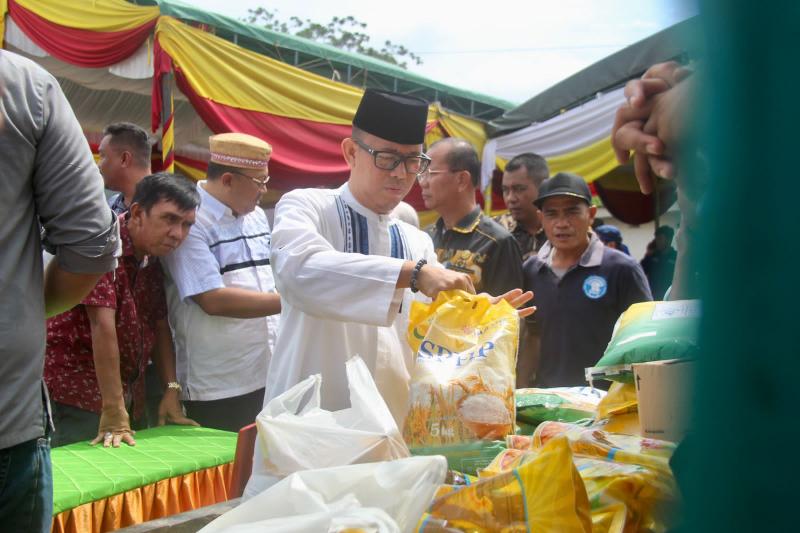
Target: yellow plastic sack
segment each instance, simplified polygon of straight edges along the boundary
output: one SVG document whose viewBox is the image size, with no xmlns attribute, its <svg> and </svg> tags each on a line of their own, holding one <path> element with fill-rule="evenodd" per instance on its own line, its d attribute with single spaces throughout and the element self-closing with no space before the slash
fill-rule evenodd
<svg viewBox="0 0 800 533">
<path fill-rule="evenodd" d="M 591 506 L 591 514 L 594 533 L 633 533 L 638 531 L 663 532 L 675 524 L 678 491 L 672 474 L 665 471 L 634 464 L 619 463 L 575 454 L 573 458 L 575 466 L 584 483 Z M 481 472 L 481 478 L 497 476 L 520 468 L 538 459 L 541 450 L 508 449 L 497 456 L 489 466 Z"/>
<path fill-rule="evenodd" d="M 423 515 L 417 531 L 427 533 L 457 531 L 467 531 L 472 533 L 495 532 L 507 533 L 532 531 L 574 533 L 587 533 L 592 530 L 588 497 L 582 481 L 573 463 L 573 459 L 567 439 L 553 440 L 536 454 L 531 461 L 519 467 L 448 493 L 434 500 L 427 514 Z"/>
<path fill-rule="evenodd" d="M 638 402 L 635 385 L 626 383 L 614 382 L 609 389 L 608 394 L 599 402 L 597 419 L 592 426 L 611 433 L 620 433 L 630 435 L 641 435 L 638 412 Z"/>
<path fill-rule="evenodd" d="M 405 421 L 403 435 L 407 444 L 412 447 L 456 444 L 482 439 L 501 439 L 513 432 L 515 416 L 514 392 L 516 358 L 519 334 L 519 320 L 515 309 L 505 301 L 494 304 L 485 296 L 474 295 L 461 291 L 441 292 L 432 304 L 414 302 L 411 307 L 408 340 L 416 356 L 411 375 L 409 411 Z"/>
<path fill-rule="evenodd" d="M 671 475 L 669 461 L 676 447 L 675 443 L 622 434 L 609 433 L 595 428 L 588 428 L 572 424 L 559 422 L 545 422 L 538 427 L 530 441 L 532 449 L 542 448 L 552 439 L 564 436 L 569 440 L 573 453 L 583 456 L 604 459 L 615 462 L 644 466 L 667 472 Z M 514 441 L 516 446 L 520 446 L 523 441 L 518 438 Z"/>
</svg>

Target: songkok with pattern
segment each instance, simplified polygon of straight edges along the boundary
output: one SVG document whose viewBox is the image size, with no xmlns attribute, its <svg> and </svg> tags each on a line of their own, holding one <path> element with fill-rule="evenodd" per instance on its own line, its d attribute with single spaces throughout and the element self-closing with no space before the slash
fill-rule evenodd
<svg viewBox="0 0 800 533">
<path fill-rule="evenodd" d="M 223 133 L 209 137 L 209 146 L 211 157 L 211 162 L 230 167 L 249 169 L 265 169 L 268 164 L 272 149 L 270 144 L 256 137 L 241 133 Z"/>
</svg>

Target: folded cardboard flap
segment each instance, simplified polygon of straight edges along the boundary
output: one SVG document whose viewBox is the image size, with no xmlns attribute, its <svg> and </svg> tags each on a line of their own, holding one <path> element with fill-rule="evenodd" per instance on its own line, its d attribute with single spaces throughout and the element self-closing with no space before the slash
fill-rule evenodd
<svg viewBox="0 0 800 533">
<path fill-rule="evenodd" d="M 682 439 L 689 427 L 693 392 L 693 380 L 695 365 L 694 361 L 673 359 L 632 365 L 637 393 L 639 414 L 642 436 L 676 442 Z"/>
</svg>

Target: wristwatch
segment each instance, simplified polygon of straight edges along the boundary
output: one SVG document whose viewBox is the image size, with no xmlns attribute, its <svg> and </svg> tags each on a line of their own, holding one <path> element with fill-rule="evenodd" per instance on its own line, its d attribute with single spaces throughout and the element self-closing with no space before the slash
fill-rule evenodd
<svg viewBox="0 0 800 533">
<path fill-rule="evenodd" d="M 167 383 L 166 388 L 167 390 L 171 389 L 175 389 L 179 394 L 182 390 L 182 389 L 181 385 L 177 382 L 171 382 Z"/>
</svg>

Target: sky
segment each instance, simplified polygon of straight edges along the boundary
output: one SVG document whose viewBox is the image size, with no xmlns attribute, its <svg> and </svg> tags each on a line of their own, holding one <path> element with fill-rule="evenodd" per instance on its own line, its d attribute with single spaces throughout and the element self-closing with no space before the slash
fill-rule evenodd
<svg viewBox="0 0 800 533">
<path fill-rule="evenodd" d="M 697 10 L 692 0 L 548 0 L 467 2 L 450 0 L 409 0 L 395 4 L 373 0 L 268 0 L 191 0 L 194 6 L 239 19 L 247 15 L 248 9 L 263 6 L 276 13 L 282 21 L 294 16 L 325 24 L 334 16 L 352 16 L 368 25 L 365 31 L 371 36 L 371 44 L 378 49 L 386 39 L 405 46 L 423 59 L 423 65 L 409 65 L 409 70 L 444 84 L 500 98 L 518 105 L 572 74 L 629 45 L 695 14 Z"/>
</svg>

